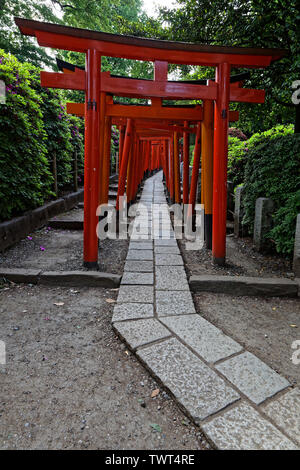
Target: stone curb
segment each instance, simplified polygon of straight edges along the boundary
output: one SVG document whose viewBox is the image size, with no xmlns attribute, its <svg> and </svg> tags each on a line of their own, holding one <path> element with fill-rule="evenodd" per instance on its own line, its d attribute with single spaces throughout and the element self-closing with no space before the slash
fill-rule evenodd
<svg viewBox="0 0 300 470">
<path fill-rule="evenodd" d="M 30 233 L 46 224 L 49 219 L 65 211 L 69 210 L 75 206 L 81 201 L 83 200 L 83 188 L 78 191 L 67 195 L 59 199 L 50 202 L 27 213 L 22 216 L 14 218 L 11 220 L 0 223 L 0 251 L 2 251 L 24 238 Z"/>
<path fill-rule="evenodd" d="M 297 297 L 299 288 L 298 282 L 289 279 L 249 277 L 243 276 L 225 276 L 203 275 L 195 275 L 190 277 L 189 282 L 191 290 L 195 293 L 206 291 L 207 292 L 221 293 L 239 296 L 276 296 Z"/>
<path fill-rule="evenodd" d="M 16 283 L 26 283 L 52 286 L 71 287 L 119 287 L 121 279 L 121 276 L 115 274 L 93 271 L 55 271 L 41 272 L 40 270 L 28 269 L 10 269 L 0 269 L 0 277 Z"/>
</svg>

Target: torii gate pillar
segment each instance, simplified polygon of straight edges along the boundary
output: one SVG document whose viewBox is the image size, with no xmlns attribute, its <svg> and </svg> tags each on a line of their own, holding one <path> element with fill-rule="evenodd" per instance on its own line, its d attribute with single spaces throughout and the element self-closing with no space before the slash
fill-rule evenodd
<svg viewBox="0 0 300 470">
<path fill-rule="evenodd" d="M 229 100 L 230 86 L 230 64 L 226 63 L 222 63 L 216 67 L 217 98 L 215 104 L 214 148 L 213 171 L 213 228 L 212 247 L 213 263 L 220 265 L 225 265 L 226 247 L 226 224 L 227 202 L 227 169 L 228 147 Z"/>
<path fill-rule="evenodd" d="M 100 180 L 101 156 L 100 151 L 101 145 L 99 137 L 100 131 L 100 104 L 101 78 L 101 57 L 100 52 L 93 49 L 88 49 L 86 55 L 86 75 L 87 79 L 86 88 L 85 111 L 85 150 L 84 173 L 84 265 L 90 269 L 98 268 L 98 239 L 96 231 L 98 220 L 96 213 L 99 202 L 100 190 Z"/>
</svg>

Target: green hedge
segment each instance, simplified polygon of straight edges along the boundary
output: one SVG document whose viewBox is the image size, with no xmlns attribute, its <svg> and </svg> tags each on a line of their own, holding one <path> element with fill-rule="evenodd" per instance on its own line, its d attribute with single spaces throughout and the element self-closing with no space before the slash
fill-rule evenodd
<svg viewBox="0 0 300 470">
<path fill-rule="evenodd" d="M 247 142 L 247 153 L 245 166 L 244 181 L 245 192 L 244 205 L 245 214 L 243 219 L 243 223 L 251 234 L 253 230 L 256 198 L 261 197 L 269 197 L 275 202 L 274 227 L 267 236 L 273 243 L 278 253 L 289 255 L 293 252 L 294 239 L 296 222 L 296 217 L 300 210 L 300 134 L 293 134 L 293 126 L 278 126 L 265 132 L 253 135 Z"/>
<path fill-rule="evenodd" d="M 6 86 L 6 103 L 0 105 L 0 220 L 4 220 L 40 205 L 53 196 L 53 178 L 50 170 L 54 152 L 56 154 L 58 177 L 58 185 L 60 189 L 65 189 L 72 179 L 71 168 L 71 162 L 74 150 L 77 149 L 80 169 L 82 169 L 83 159 L 83 147 L 82 126 L 80 118 L 72 117 L 67 115 L 61 103 L 59 93 L 53 90 L 45 89 L 40 86 L 39 70 L 28 63 L 20 63 L 15 57 L 0 50 L 0 80 L 4 81 Z"/>
</svg>

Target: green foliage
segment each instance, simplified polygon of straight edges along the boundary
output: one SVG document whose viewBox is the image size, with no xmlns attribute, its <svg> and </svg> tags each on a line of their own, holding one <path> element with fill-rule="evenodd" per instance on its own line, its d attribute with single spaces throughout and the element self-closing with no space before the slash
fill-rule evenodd
<svg viewBox="0 0 300 470">
<path fill-rule="evenodd" d="M 254 135 L 247 141 L 248 149 L 245 170 L 244 184 L 245 188 L 244 206 L 245 214 L 242 223 L 247 226 L 249 232 L 253 233 L 253 227 L 256 198 L 261 197 L 270 197 L 274 202 L 275 206 L 274 221 L 276 225 L 267 237 L 274 240 L 276 251 L 287 254 L 292 253 L 296 216 L 300 209 L 299 205 L 300 173 L 300 135 L 294 134 L 292 126 L 278 126 L 263 133 Z"/>
<path fill-rule="evenodd" d="M 270 128 L 276 123 L 285 124 L 295 122 L 296 114 L 296 106 L 291 103 L 292 87 L 292 81 L 299 79 L 300 58 L 299 39 L 299 9 L 297 0 L 275 0 L 271 2 L 260 0 L 214 0 L 177 0 L 179 8 L 162 8 L 159 20 L 166 25 L 164 33 L 168 35 L 168 39 L 209 44 L 263 48 L 267 47 L 288 49 L 289 55 L 283 59 L 274 63 L 262 71 L 254 70 L 244 86 L 250 88 L 261 88 L 266 90 L 266 102 L 260 105 L 239 103 L 234 106 L 241 111 L 238 125 L 244 132 L 249 134 Z M 185 74 L 186 78 L 203 78 L 203 67 L 193 67 L 190 72 Z M 232 70 L 233 74 L 240 70 Z M 300 128 L 300 121 L 298 125 L 298 133 Z"/>
<path fill-rule="evenodd" d="M 54 58 L 48 54 L 47 50 L 37 45 L 36 41 L 31 38 L 21 35 L 19 30 L 15 24 L 14 20 L 14 16 L 57 23 L 61 22 L 57 13 L 53 8 L 52 2 L 45 0 L 0 0 L 0 49 L 13 54 L 21 61 L 29 61 L 35 65 L 54 65 Z"/>
<path fill-rule="evenodd" d="M 52 195 L 53 178 L 51 174 L 53 155 L 56 155 L 57 163 L 58 185 L 59 189 L 65 189 L 72 179 L 72 172 L 71 162 L 75 150 L 77 151 L 79 172 L 83 174 L 83 127 L 82 120 L 73 116 L 69 117 L 60 101 L 59 93 L 53 90 L 45 89 L 40 86 L 39 69 L 27 63 L 22 64 L 15 57 L 0 50 L 0 79 L 6 83 L 6 105 L 0 104 L 0 211 L 2 220 L 21 213 L 25 210 L 31 209 L 40 205 Z"/>
<path fill-rule="evenodd" d="M 45 131 L 41 109 L 41 98 L 31 85 L 32 83 L 30 66 L 18 62 L 16 58 L 0 50 L 0 79 L 6 83 L 6 105 L 0 105 L 0 207 L 1 219 L 9 218 L 13 213 L 19 213 L 26 209 L 30 209 L 43 203 L 44 198 L 50 196 L 51 177 L 46 156 L 47 151 L 46 142 L 47 135 Z"/>
<path fill-rule="evenodd" d="M 292 254 L 294 246 L 294 237 L 296 226 L 296 217 L 300 212 L 300 189 L 289 196 L 286 201 L 285 205 L 279 208 L 274 217 L 274 226 L 270 233 L 269 237 L 276 243 L 276 248 L 278 252 L 285 254 Z"/>
<path fill-rule="evenodd" d="M 233 182 L 235 187 L 244 182 L 244 174 L 247 157 L 248 149 L 247 145 L 247 141 L 242 141 L 236 137 L 228 136 L 228 180 Z"/>
</svg>

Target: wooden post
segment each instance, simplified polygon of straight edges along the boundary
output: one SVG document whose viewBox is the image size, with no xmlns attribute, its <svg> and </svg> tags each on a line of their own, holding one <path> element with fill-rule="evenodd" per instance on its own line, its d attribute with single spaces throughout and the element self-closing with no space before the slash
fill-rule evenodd
<svg viewBox="0 0 300 470">
<path fill-rule="evenodd" d="M 91 269 L 95 269 L 98 265 L 98 239 L 96 231 L 98 220 L 96 213 L 99 201 L 100 191 L 100 147 L 102 143 L 99 138 L 100 134 L 100 108 L 101 72 L 101 56 L 99 51 L 92 49 L 88 49 L 86 56 L 86 88 L 85 111 L 85 138 L 84 199 L 84 265 Z"/>
<path fill-rule="evenodd" d="M 201 126 L 202 144 L 202 163 L 203 185 L 203 200 L 205 216 L 204 217 L 205 239 L 206 247 L 211 250 L 212 246 L 212 212 L 213 190 L 213 146 L 214 128 L 213 130 L 214 122 L 214 105 L 212 100 L 204 100 L 203 107 L 203 118 Z"/>
<path fill-rule="evenodd" d="M 118 190 L 117 196 L 116 209 L 119 210 L 119 198 L 124 195 L 125 191 L 126 180 L 128 163 L 131 146 L 132 138 L 133 124 L 132 119 L 127 119 L 126 131 L 125 134 L 121 166 L 119 177 Z"/>
<path fill-rule="evenodd" d="M 178 133 L 174 131 L 174 153 L 173 151 L 174 159 L 174 195 L 175 203 L 179 204 L 181 203 L 180 178 L 180 173 L 179 156 Z"/>
<path fill-rule="evenodd" d="M 53 153 L 53 163 L 52 161 L 53 169 L 54 187 L 54 192 L 57 197 L 58 195 L 58 190 L 57 173 L 57 166 L 56 153 Z"/>
<path fill-rule="evenodd" d="M 215 103 L 214 147 L 213 170 L 213 232 L 212 247 L 213 263 L 220 265 L 225 265 L 226 247 L 226 223 L 227 201 L 227 166 L 228 144 L 228 130 L 229 108 L 230 72 L 230 64 L 226 63 L 221 63 L 216 70 L 216 82 L 218 86 L 218 90 L 217 99 Z"/>
<path fill-rule="evenodd" d="M 188 204 L 189 184 L 189 133 L 184 131 L 183 136 L 183 204 Z M 188 127 L 188 121 L 184 121 L 184 127 Z"/>
<path fill-rule="evenodd" d="M 103 155 L 102 178 L 102 203 L 107 204 L 108 202 L 109 187 L 110 165 L 111 142 L 111 117 L 105 117 L 105 126 L 104 138 Z"/>
<path fill-rule="evenodd" d="M 194 209 L 196 201 L 196 197 L 198 180 L 200 162 L 201 146 L 201 125 L 199 122 L 197 125 L 197 129 L 195 142 L 194 155 L 192 174 L 189 201 L 188 216 L 192 216 Z"/>
<path fill-rule="evenodd" d="M 75 191 L 78 191 L 78 167 L 77 156 L 77 152 L 76 149 L 74 153 L 73 168 L 73 187 Z"/>
</svg>

